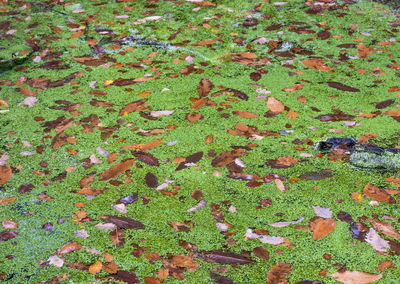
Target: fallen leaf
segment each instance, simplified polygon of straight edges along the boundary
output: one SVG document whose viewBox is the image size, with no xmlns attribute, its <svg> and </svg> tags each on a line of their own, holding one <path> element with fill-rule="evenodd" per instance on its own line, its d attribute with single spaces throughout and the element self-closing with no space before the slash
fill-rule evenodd
<svg viewBox="0 0 400 284">
<path fill-rule="evenodd" d="M 29 107 L 33 107 L 36 103 L 39 100 L 35 97 L 28 97 L 26 98 L 20 102 L 19 101 L 18 106 L 25 105 L 23 106 Z"/>
<path fill-rule="evenodd" d="M 280 113 L 284 111 L 284 105 L 278 100 L 274 97 L 268 97 L 266 104 L 270 111 L 274 113 Z"/>
<path fill-rule="evenodd" d="M 134 272 L 128 271 L 120 270 L 115 274 L 109 275 L 108 278 L 124 282 L 130 284 L 136 283 L 140 283 L 140 281 L 139 279 Z"/>
<path fill-rule="evenodd" d="M 317 70 L 325 72 L 333 72 L 333 70 L 322 62 L 324 61 L 323 59 L 315 58 L 313 59 L 308 59 L 310 60 L 305 59 L 300 61 L 306 66 L 314 70 Z"/>
<path fill-rule="evenodd" d="M 190 113 L 185 116 L 185 117 L 188 121 L 192 123 L 199 120 L 204 119 L 204 116 L 202 114 L 198 113 Z"/>
<path fill-rule="evenodd" d="M 387 252 L 387 249 L 390 248 L 389 242 L 385 240 L 381 237 L 379 235 L 374 229 L 370 228 L 368 232 L 365 237 L 365 241 L 368 243 L 378 252 L 384 253 Z"/>
<path fill-rule="evenodd" d="M 361 43 L 357 45 L 358 49 L 357 50 L 357 55 L 361 58 L 367 58 L 369 57 L 371 52 L 370 53 L 370 48 L 366 47 L 363 43 Z"/>
<path fill-rule="evenodd" d="M 338 281 L 343 283 L 346 284 L 359 284 L 370 283 L 378 280 L 382 278 L 383 274 L 371 274 L 363 272 L 357 271 L 347 271 L 343 272 L 337 272 L 333 274 L 329 275 Z"/>
<path fill-rule="evenodd" d="M 145 182 L 148 187 L 153 188 L 154 188 L 158 186 L 158 182 L 157 178 L 153 173 L 149 172 L 145 175 Z"/>
<path fill-rule="evenodd" d="M 103 266 L 101 262 L 99 261 L 97 261 L 88 267 L 90 268 L 88 269 L 89 273 L 94 274 L 95 274 L 101 271 L 101 270 Z"/>
<path fill-rule="evenodd" d="M 125 242 L 124 238 L 125 236 L 125 232 L 119 229 L 120 228 L 116 228 L 111 232 L 110 233 L 109 238 L 110 236 L 110 241 L 114 244 L 119 248 L 123 247 L 123 246 Z"/>
<path fill-rule="evenodd" d="M 327 83 L 329 87 L 331 87 L 339 90 L 351 92 L 360 92 L 360 90 L 341 83 L 340 82 L 328 81 Z"/>
<path fill-rule="evenodd" d="M 10 179 L 12 175 L 12 172 L 11 167 L 7 164 L 3 166 L 0 166 L 0 185 L 4 185 Z"/>
<path fill-rule="evenodd" d="M 70 252 L 80 250 L 82 247 L 82 245 L 74 241 L 66 244 L 60 249 L 57 252 L 58 255 L 64 255 L 70 253 Z"/>
<path fill-rule="evenodd" d="M 282 90 L 284 92 L 294 92 L 300 90 L 304 87 L 304 84 L 296 84 L 291 87 L 287 87 Z"/>
<path fill-rule="evenodd" d="M 107 223 L 111 223 L 115 224 L 118 228 L 123 229 L 145 229 L 145 227 L 142 223 L 138 221 L 128 217 L 110 216 L 101 216 L 102 220 Z"/>
<path fill-rule="evenodd" d="M 255 255 L 260 258 L 267 260 L 270 258 L 269 255 L 268 251 L 263 247 L 257 247 L 253 249 L 253 251 L 254 255 Z"/>
<path fill-rule="evenodd" d="M 233 114 L 240 117 L 245 118 L 256 118 L 259 116 L 255 114 L 250 112 L 244 111 L 233 111 Z"/>
<path fill-rule="evenodd" d="M 283 284 L 287 283 L 288 280 L 287 276 L 291 271 L 291 264 L 280 262 L 272 266 L 267 275 L 267 283 L 270 284 Z"/>
<path fill-rule="evenodd" d="M 205 97 L 208 95 L 213 88 L 214 87 L 213 83 L 209 80 L 207 78 L 203 77 L 200 81 L 198 87 L 197 86 L 197 91 L 198 93 L 200 98 Z"/>
<path fill-rule="evenodd" d="M 120 174 L 128 170 L 133 164 L 135 160 L 136 159 L 130 158 L 126 159 L 125 159 L 119 163 L 113 166 L 106 170 L 100 175 L 99 179 L 100 181 L 109 180 L 109 179 L 118 177 Z"/>
<path fill-rule="evenodd" d="M 164 110 L 160 111 L 152 111 L 151 110 L 150 115 L 154 117 L 163 116 L 167 116 L 172 114 L 175 112 L 172 110 Z"/>
<path fill-rule="evenodd" d="M 379 221 L 372 219 L 370 219 L 368 220 L 374 229 L 382 233 L 387 236 L 394 238 L 400 238 L 400 235 L 398 231 L 391 225 L 383 221 Z"/>
<path fill-rule="evenodd" d="M 313 240 L 319 240 L 327 236 L 331 233 L 332 233 L 336 226 L 336 220 L 334 219 L 326 219 L 319 217 L 313 217 L 309 222 L 309 228 L 312 233 L 313 231 Z"/>
<path fill-rule="evenodd" d="M 234 282 L 230 279 L 228 277 L 217 274 L 213 272 L 210 272 L 210 277 L 218 284 L 234 284 Z"/>
<path fill-rule="evenodd" d="M 380 188 L 370 184 L 371 183 L 367 183 L 363 190 L 363 193 L 369 197 L 375 200 L 386 203 L 393 204 L 396 202 L 394 198 L 383 189 Z"/>
<path fill-rule="evenodd" d="M 214 167 L 219 167 L 224 166 L 232 162 L 237 158 L 245 154 L 243 149 L 236 149 L 238 150 L 234 150 L 222 153 L 212 160 L 211 165 Z"/>
<path fill-rule="evenodd" d="M 134 111 L 142 111 L 148 108 L 145 105 L 145 101 L 146 103 L 147 99 L 142 99 L 130 103 L 125 106 L 120 110 L 119 114 L 120 116 L 126 114 L 128 114 Z"/>
<path fill-rule="evenodd" d="M 17 228 L 18 227 L 18 223 L 13 220 L 9 219 L 3 219 L 1 223 L 4 228 L 8 230 L 13 230 Z"/>
<path fill-rule="evenodd" d="M 378 266 L 376 270 L 377 272 L 381 272 L 385 270 L 387 268 L 395 268 L 396 266 L 392 261 L 388 260 L 383 260 L 385 261 L 381 261 Z"/>
<path fill-rule="evenodd" d="M 332 172 L 327 170 L 320 170 L 322 171 L 314 172 L 308 172 L 304 173 L 300 176 L 299 177 L 300 179 L 309 180 L 319 180 L 328 178 L 332 177 Z"/>
<path fill-rule="evenodd" d="M 184 224 L 179 222 L 168 222 L 168 226 L 169 225 L 177 231 L 180 232 L 189 232 L 190 230 L 191 229 Z"/>
<path fill-rule="evenodd" d="M 254 263 L 254 261 L 250 259 L 249 258 L 235 253 L 229 252 L 224 252 L 217 250 L 213 251 L 211 251 L 199 253 L 198 256 L 200 258 L 207 262 L 217 263 L 222 264 L 235 264 L 239 265 L 248 264 Z"/>
<path fill-rule="evenodd" d="M 280 228 L 281 227 L 285 227 L 290 225 L 299 223 L 303 221 L 304 219 L 304 217 L 300 216 L 301 217 L 297 220 L 292 221 L 288 221 L 278 222 L 270 224 L 271 226 Z"/>
<path fill-rule="evenodd" d="M 132 154 L 136 157 L 141 161 L 151 166 L 158 166 L 160 165 L 158 159 L 156 158 L 152 155 L 146 152 L 138 151 L 140 152 L 133 152 Z"/>
<path fill-rule="evenodd" d="M 188 268 L 197 269 L 199 264 L 191 257 L 187 255 L 174 255 L 170 260 L 170 262 L 179 267 L 184 267 Z"/>
<path fill-rule="evenodd" d="M 324 218 L 331 218 L 332 216 L 332 211 L 328 208 L 323 208 L 319 206 L 312 206 L 313 209 L 316 215 L 316 216 Z"/>
</svg>

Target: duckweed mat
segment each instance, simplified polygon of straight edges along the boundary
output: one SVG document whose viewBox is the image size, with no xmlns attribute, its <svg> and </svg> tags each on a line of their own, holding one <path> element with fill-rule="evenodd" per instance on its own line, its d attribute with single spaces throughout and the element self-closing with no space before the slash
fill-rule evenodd
<svg viewBox="0 0 400 284">
<path fill-rule="evenodd" d="M 385 164 L 392 165 L 379 171 L 351 165 L 347 145 L 340 145 L 325 152 L 315 151 L 319 142 L 332 138 L 349 138 L 361 144 L 400 149 L 400 80 L 399 37 L 400 15 L 395 1 L 318 0 L 263 1 L 203 0 L 23 1 L 1 0 L 0 12 L 0 283 L 372 283 L 400 283 L 399 159 L 396 154 L 385 156 Z"/>
</svg>

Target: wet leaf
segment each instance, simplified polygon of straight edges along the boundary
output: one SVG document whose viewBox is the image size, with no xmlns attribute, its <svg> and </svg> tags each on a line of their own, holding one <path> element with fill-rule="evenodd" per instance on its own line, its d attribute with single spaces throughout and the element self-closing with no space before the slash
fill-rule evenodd
<svg viewBox="0 0 400 284">
<path fill-rule="evenodd" d="M 270 284 L 283 284 L 287 283 L 288 280 L 287 276 L 291 271 L 291 264 L 280 262 L 272 266 L 267 275 L 267 283 Z"/>
<path fill-rule="evenodd" d="M 136 193 L 132 194 L 131 194 L 117 200 L 116 204 L 123 204 L 127 205 L 132 203 L 136 201 L 138 198 L 138 194 Z"/>
<path fill-rule="evenodd" d="M 369 183 L 367 183 L 363 190 L 363 193 L 369 197 L 375 200 L 386 203 L 393 204 L 396 202 L 394 198 L 384 190 Z"/>
<path fill-rule="evenodd" d="M 66 244 L 60 249 L 57 252 L 58 255 L 64 255 L 74 251 L 80 250 L 82 247 L 82 245 L 74 241 Z"/>
<path fill-rule="evenodd" d="M 198 93 L 200 98 L 205 97 L 208 95 L 213 88 L 214 87 L 213 83 L 209 80 L 207 78 L 203 77 L 200 81 L 198 87 L 197 86 L 197 91 Z"/>
<path fill-rule="evenodd" d="M 332 172 L 327 170 L 320 170 L 322 171 L 314 172 L 308 172 L 304 173 L 299 177 L 300 179 L 309 180 L 319 180 L 328 178 L 332 177 Z"/>
<path fill-rule="evenodd" d="M 1 232 L 0 233 L 0 241 L 7 241 L 11 239 L 16 237 L 18 234 L 16 232 L 8 231 L 3 231 Z"/>
<path fill-rule="evenodd" d="M 134 272 L 128 271 L 120 270 L 115 274 L 109 275 L 108 278 L 124 282 L 129 284 L 140 283 L 140 281 L 139 279 Z"/>
<path fill-rule="evenodd" d="M 211 165 L 214 167 L 219 167 L 224 166 L 232 162 L 237 158 L 245 154 L 243 149 L 236 149 L 238 150 L 234 150 L 222 153 L 212 160 Z"/>
<path fill-rule="evenodd" d="M 147 109 L 145 102 L 148 100 L 146 99 L 142 99 L 130 103 L 125 106 L 120 110 L 119 115 L 126 115 L 132 112 L 137 111 L 142 111 L 146 109 Z"/>
<path fill-rule="evenodd" d="M 274 113 L 280 113 L 284 111 L 284 105 L 278 100 L 274 97 L 268 97 L 266 104 L 270 111 Z"/>
<path fill-rule="evenodd" d="M 89 273 L 94 274 L 95 274 L 101 271 L 101 270 L 103 266 L 101 262 L 100 261 L 96 261 L 96 262 L 91 265 L 90 265 L 88 269 Z"/>
<path fill-rule="evenodd" d="M 12 175 L 12 171 L 10 166 L 8 165 L 2 165 L 4 166 L 0 166 L 0 185 L 4 185 L 10 179 Z"/>
<path fill-rule="evenodd" d="M 170 262 L 177 266 L 182 267 L 197 269 L 198 267 L 198 262 L 197 262 L 191 257 L 187 255 L 174 255 L 170 260 Z"/>
<path fill-rule="evenodd" d="M 319 206 L 312 206 L 313 209 L 316 216 L 324 218 L 331 218 L 332 216 L 332 211 L 328 208 L 323 208 Z"/>
<path fill-rule="evenodd" d="M 257 257 L 267 260 L 270 258 L 269 255 L 268 251 L 263 247 L 257 247 L 253 249 L 253 252 Z"/>
<path fill-rule="evenodd" d="M 228 277 L 217 274 L 213 272 L 210 272 L 210 276 L 216 283 L 221 284 L 234 284 L 234 282 L 230 279 Z"/>
<path fill-rule="evenodd" d="M 158 166 L 160 165 L 158 159 L 156 158 L 152 155 L 146 152 L 138 151 L 140 152 L 134 152 L 133 155 L 139 159 L 137 160 L 139 160 L 151 166 Z"/>
<path fill-rule="evenodd" d="M 309 222 L 309 228 L 312 233 L 313 231 L 313 238 L 315 241 L 323 238 L 327 236 L 331 233 L 332 233 L 336 226 L 336 220 L 334 219 L 326 219 L 319 217 L 313 217 Z"/>
<path fill-rule="evenodd" d="M 343 272 L 337 272 L 333 274 L 329 275 L 338 281 L 343 283 L 346 284 L 351 284 L 356 283 L 358 284 L 371 283 L 378 280 L 382 278 L 383 274 L 371 274 L 363 272 L 357 271 L 347 271 Z"/>
<path fill-rule="evenodd" d="M 391 225 L 383 221 L 378 221 L 373 219 L 369 219 L 369 221 L 373 228 L 378 231 L 382 233 L 387 236 L 394 238 L 400 238 L 400 235 L 398 231 Z"/>
<path fill-rule="evenodd" d="M 107 223 L 111 223 L 115 224 L 118 228 L 123 229 L 145 229 L 145 227 L 142 223 L 138 221 L 128 217 L 110 216 L 105 216 L 101 217 L 103 221 Z"/>
<path fill-rule="evenodd" d="M 239 264 L 237 265 L 250 264 L 255 262 L 249 258 L 235 253 L 229 252 L 224 252 L 216 250 L 215 251 L 203 252 L 198 254 L 198 257 L 202 259 L 207 262 L 217 263 L 222 264 Z"/>
<path fill-rule="evenodd" d="M 312 69 L 321 71 L 326 72 L 333 72 L 333 70 L 329 67 L 323 63 L 323 59 L 318 58 L 314 58 L 314 59 L 307 60 L 307 59 L 301 61 L 304 65 Z"/>
<path fill-rule="evenodd" d="M 116 245 L 116 246 L 120 248 L 123 247 L 123 246 L 125 242 L 124 238 L 125 236 L 125 232 L 119 229 L 120 228 L 116 228 L 111 232 L 110 233 L 110 239 L 112 243 Z"/>
<path fill-rule="evenodd" d="M 105 171 L 100 175 L 99 179 L 100 181 L 109 180 L 109 179 L 118 177 L 120 174 L 128 170 L 133 164 L 135 160 L 136 159 L 130 158 L 128 158 L 116 164 Z"/>
<path fill-rule="evenodd" d="M 331 81 L 327 82 L 328 86 L 339 90 L 350 92 L 360 92 L 360 90 L 356 88 L 351 87 L 347 85 L 343 84 L 339 82 L 338 82 Z"/>
<path fill-rule="evenodd" d="M 153 173 L 149 172 L 145 175 L 145 181 L 147 186 L 151 188 L 154 188 L 158 186 L 158 182 L 157 178 Z"/>
</svg>

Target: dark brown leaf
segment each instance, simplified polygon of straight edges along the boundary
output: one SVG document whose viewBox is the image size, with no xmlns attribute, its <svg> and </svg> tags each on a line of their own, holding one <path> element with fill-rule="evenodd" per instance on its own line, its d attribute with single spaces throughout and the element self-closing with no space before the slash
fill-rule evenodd
<svg viewBox="0 0 400 284">
<path fill-rule="evenodd" d="M 145 181 L 147 186 L 151 188 L 157 187 L 158 186 L 158 182 L 157 178 L 153 173 L 149 172 L 145 175 Z"/>
<path fill-rule="evenodd" d="M 102 181 L 117 177 L 122 173 L 128 170 L 133 164 L 135 160 L 136 159 L 130 158 L 126 159 L 125 159 L 119 163 L 118 163 L 115 165 L 106 170 L 100 175 L 99 180 Z"/>
<path fill-rule="evenodd" d="M 321 121 L 340 121 L 351 120 L 356 117 L 354 116 L 345 114 L 345 113 L 339 110 L 335 109 L 333 109 L 333 111 L 334 113 L 324 115 L 320 115 L 316 117 L 315 118 Z"/>
<path fill-rule="evenodd" d="M 207 78 L 203 77 L 200 81 L 198 87 L 197 86 L 197 91 L 198 93 L 200 98 L 205 97 L 208 95 L 213 88 L 214 87 L 213 83 L 209 80 Z"/>
<path fill-rule="evenodd" d="M 226 91 L 231 92 L 233 92 L 235 97 L 238 97 L 240 99 L 245 100 L 247 101 L 249 97 L 244 93 L 236 89 L 228 88 L 227 87 Z"/>
<path fill-rule="evenodd" d="M 214 167 L 219 167 L 224 166 L 232 162 L 237 158 L 245 154 L 243 149 L 237 149 L 232 151 L 224 152 L 222 153 L 212 160 L 211 165 Z"/>
<path fill-rule="evenodd" d="M 331 87 L 339 90 L 351 92 L 360 92 L 360 90 L 341 83 L 340 82 L 328 81 L 327 83 L 329 87 Z"/>
<path fill-rule="evenodd" d="M 318 172 L 308 172 L 304 173 L 299 177 L 300 179 L 309 180 L 319 180 L 332 177 L 332 172 L 327 170 L 322 170 Z"/>
<path fill-rule="evenodd" d="M 102 218 L 104 222 L 108 223 L 112 223 L 116 225 L 118 228 L 123 229 L 145 229 L 145 227 L 142 223 L 138 221 L 128 217 L 110 216 L 104 216 L 100 218 Z"/>
<path fill-rule="evenodd" d="M 201 160 L 203 156 L 203 152 L 197 152 L 193 154 L 188 156 L 184 161 L 180 163 L 176 169 L 176 171 L 178 171 L 186 168 L 190 166 L 186 165 L 186 164 L 191 163 L 196 163 Z"/>
<path fill-rule="evenodd" d="M 387 107 L 391 105 L 395 102 L 395 100 L 389 99 L 390 100 L 381 101 L 383 102 L 376 103 L 376 108 L 378 109 L 382 109 Z"/>
<path fill-rule="evenodd" d="M 257 257 L 268 260 L 269 258 L 269 254 L 267 250 L 263 247 L 257 247 L 253 249 L 253 252 Z"/>
<path fill-rule="evenodd" d="M 151 166 L 158 166 L 160 165 L 158 159 L 156 158 L 152 155 L 146 152 L 145 152 L 139 151 L 141 152 L 133 152 L 133 155 L 139 159 L 137 160 L 139 160 Z"/>
<path fill-rule="evenodd" d="M 124 282 L 129 284 L 140 283 L 140 281 L 139 279 L 134 272 L 120 270 L 115 274 L 109 275 L 108 278 Z"/>
<path fill-rule="evenodd" d="M 119 115 L 119 116 L 128 114 L 134 111 L 142 111 L 146 109 L 147 109 L 145 102 L 148 100 L 146 99 L 142 99 L 130 103 L 125 106 L 120 110 Z"/>
<path fill-rule="evenodd" d="M 230 279 L 227 277 L 211 272 L 210 273 L 211 278 L 217 283 L 220 284 L 233 284 L 234 282 Z"/>
<path fill-rule="evenodd" d="M 245 264 L 250 264 L 255 262 L 249 258 L 235 253 L 229 252 L 224 252 L 216 250 L 215 251 L 203 252 L 198 254 L 198 257 L 202 259 L 207 262 L 217 263 L 222 264 L 236 264 L 240 265 Z"/>
<path fill-rule="evenodd" d="M 16 237 L 17 235 L 17 233 L 16 232 L 8 231 L 4 231 L 0 232 L 0 241 L 8 241 L 8 240 Z"/>
</svg>

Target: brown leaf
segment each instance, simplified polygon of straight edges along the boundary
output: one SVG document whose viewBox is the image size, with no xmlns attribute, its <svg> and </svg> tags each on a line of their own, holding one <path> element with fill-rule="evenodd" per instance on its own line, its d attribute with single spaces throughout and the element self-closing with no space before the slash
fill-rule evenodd
<svg viewBox="0 0 400 284">
<path fill-rule="evenodd" d="M 233 92 L 235 97 L 238 97 L 240 99 L 245 100 L 247 101 L 249 97 L 244 93 L 236 89 L 231 88 L 227 88 L 226 91 L 231 92 Z"/>
<path fill-rule="evenodd" d="M 131 150 L 142 151 L 144 152 L 154 148 L 162 144 L 165 139 L 163 138 L 161 139 L 157 139 L 152 141 L 148 143 L 142 144 L 138 144 L 134 143 L 130 145 L 122 146 L 121 149 Z"/>
<path fill-rule="evenodd" d="M 230 279 L 228 277 L 217 274 L 213 272 L 210 272 L 210 277 L 218 284 L 234 284 L 234 282 Z"/>
<path fill-rule="evenodd" d="M 387 203 L 392 204 L 396 203 L 395 199 L 383 189 L 380 188 L 370 184 L 371 183 L 366 183 L 368 184 L 364 187 L 363 192 L 364 194 L 373 199 L 378 201 Z"/>
<path fill-rule="evenodd" d="M 126 159 L 125 159 L 106 170 L 100 175 L 99 180 L 102 181 L 117 177 L 122 173 L 128 170 L 133 164 L 135 160 L 136 159 L 130 158 Z"/>
<path fill-rule="evenodd" d="M 128 114 L 134 111 L 142 111 L 146 109 L 147 109 L 145 102 L 148 100 L 146 99 L 142 99 L 130 103 L 125 106 L 120 110 L 119 115 L 119 116 Z"/>
<path fill-rule="evenodd" d="M 361 44 L 357 45 L 358 49 L 357 50 L 357 55 L 361 58 L 367 58 L 369 57 L 371 52 L 370 49 L 371 48 L 366 47 L 363 43 L 359 43 Z"/>
<path fill-rule="evenodd" d="M 335 229 L 336 225 L 336 220 L 334 219 L 327 219 L 320 217 L 313 217 L 309 222 L 309 228 L 313 233 L 313 239 L 315 240 L 319 240 L 329 235 Z"/>
<path fill-rule="evenodd" d="M 211 165 L 214 167 L 219 167 L 224 166 L 232 162 L 237 158 L 245 154 L 243 149 L 242 149 L 231 150 L 233 151 L 224 152 L 222 153 L 212 160 Z"/>
<path fill-rule="evenodd" d="M 36 94 L 33 90 L 25 88 L 23 88 L 19 90 L 20 93 L 25 96 L 36 96 Z"/>
<path fill-rule="evenodd" d="M 140 283 L 140 281 L 139 279 L 134 272 L 128 271 L 119 270 L 116 274 L 109 275 L 108 278 L 124 282 L 129 284 Z"/>
<path fill-rule="evenodd" d="M 397 266 L 392 262 L 389 260 L 385 260 L 381 262 L 380 262 L 376 270 L 377 272 L 381 272 L 385 270 L 386 268 L 393 267 L 393 268 Z"/>
<path fill-rule="evenodd" d="M 389 236 L 393 238 L 400 238 L 400 235 L 396 229 L 391 225 L 383 221 L 378 221 L 373 219 L 369 219 L 369 221 L 373 228 L 378 231 L 382 233 L 387 236 Z"/>
<path fill-rule="evenodd" d="M 370 283 L 378 280 L 382 278 L 383 274 L 371 274 L 363 272 L 357 271 L 347 271 L 343 272 L 337 272 L 333 274 L 329 275 L 338 281 L 343 283 L 346 284 L 359 284 Z"/>
<path fill-rule="evenodd" d="M 3 231 L 1 232 L 0 233 L 0 241 L 7 241 L 11 239 L 16 237 L 18 234 L 16 232 L 10 231 Z"/>
<path fill-rule="evenodd" d="M 190 230 L 191 229 L 184 224 L 179 222 L 168 222 L 168 226 L 169 225 L 177 231 L 180 232 L 189 232 Z"/>
<path fill-rule="evenodd" d="M 145 152 L 140 151 L 138 152 L 134 152 L 133 155 L 139 159 L 137 160 L 139 160 L 151 166 L 158 166 L 160 165 L 158 159 L 154 157 L 154 156 L 150 154 Z"/>
<path fill-rule="evenodd" d="M 351 92 L 360 92 L 360 90 L 341 83 L 340 82 L 328 81 L 327 83 L 329 87 L 331 87 L 339 90 Z"/>
<path fill-rule="evenodd" d="M 11 177 L 12 176 L 12 172 L 11 168 L 7 163 L 6 165 L 0 166 L 0 185 L 4 185 Z"/>
<path fill-rule="evenodd" d="M 289 264 L 280 262 L 272 266 L 267 275 L 267 283 L 270 284 L 284 284 L 288 282 L 287 276 L 291 271 L 291 264 Z"/>
<path fill-rule="evenodd" d="M 185 117 L 188 121 L 192 123 L 196 121 L 200 120 L 204 118 L 204 116 L 199 113 L 190 113 L 185 116 Z"/>
<path fill-rule="evenodd" d="M 188 268 L 197 269 L 198 267 L 198 262 L 197 262 L 191 257 L 187 255 L 174 255 L 170 260 L 170 262 L 179 267 L 184 267 Z"/>
<path fill-rule="evenodd" d="M 390 177 L 384 179 L 384 180 L 398 187 L 400 187 L 400 178 L 396 178 L 392 176 Z"/>
<path fill-rule="evenodd" d="M 57 252 L 58 255 L 64 255 L 74 251 L 80 250 L 82 247 L 82 245 L 77 243 L 77 242 L 74 241 L 66 244 L 60 249 Z"/>
<path fill-rule="evenodd" d="M 207 78 L 203 77 L 200 81 L 198 87 L 197 86 L 197 91 L 198 93 L 200 98 L 205 97 L 208 95 L 213 88 L 214 87 L 213 83 L 209 80 Z"/>
<path fill-rule="evenodd" d="M 257 247 L 253 249 L 253 252 L 257 257 L 268 260 L 269 258 L 269 254 L 267 250 L 263 247 Z"/>
<path fill-rule="evenodd" d="M 125 236 L 125 232 L 119 229 L 120 228 L 115 228 L 110 234 L 109 236 L 112 243 L 114 244 L 119 248 L 123 247 L 123 246 L 125 242 L 124 238 Z"/>
<path fill-rule="evenodd" d="M 113 262 L 108 262 L 103 265 L 103 270 L 110 274 L 114 274 L 117 273 L 118 269 L 118 265 Z"/>
<path fill-rule="evenodd" d="M 249 258 L 235 253 L 229 252 L 224 252 L 216 250 L 215 251 L 211 251 L 199 253 L 198 256 L 200 258 L 207 262 L 217 263 L 222 264 L 235 264 L 239 265 L 248 264 L 254 263 L 254 261 L 250 259 Z"/>
<path fill-rule="evenodd" d="M 151 188 L 157 187 L 158 186 L 158 182 L 157 178 L 153 173 L 149 172 L 145 175 L 145 181 L 147 186 Z"/>
<path fill-rule="evenodd" d="M 325 72 L 333 72 L 333 70 L 322 62 L 325 60 L 318 58 L 313 58 L 315 59 L 306 60 L 306 59 L 301 61 L 304 65 L 314 70 L 317 70 Z"/>
<path fill-rule="evenodd" d="M 94 179 L 94 175 L 92 174 L 90 174 L 80 180 L 79 183 L 81 189 L 87 187 L 92 183 Z"/>
<path fill-rule="evenodd" d="M 270 111 L 274 113 L 279 113 L 283 112 L 285 107 L 284 106 L 281 102 L 274 97 L 268 97 L 266 104 Z"/>
<path fill-rule="evenodd" d="M 282 90 L 284 92 L 294 92 L 300 90 L 304 87 L 304 84 L 296 84 L 291 87 L 287 87 Z"/>
<path fill-rule="evenodd" d="M 233 114 L 240 117 L 245 118 L 256 118 L 259 116 L 255 114 L 250 112 L 244 111 L 233 111 Z"/>
<path fill-rule="evenodd" d="M 314 172 L 307 172 L 302 174 L 299 178 L 305 180 L 319 180 L 328 178 L 332 177 L 332 172 L 327 170 L 320 170 L 322 171 Z"/>
<path fill-rule="evenodd" d="M 138 221 L 128 217 L 110 216 L 101 216 L 102 220 L 107 223 L 111 223 L 115 224 L 118 228 L 123 229 L 145 229 L 145 227 L 142 223 Z"/>
<path fill-rule="evenodd" d="M 16 201 L 17 197 L 10 197 L 8 198 L 1 198 L 0 200 L 0 204 L 7 204 L 15 202 L 15 199 Z"/>
<path fill-rule="evenodd" d="M 334 114 L 330 114 L 320 115 L 314 118 L 321 120 L 319 121 L 341 121 L 350 120 L 354 118 L 356 116 L 348 115 L 340 110 L 334 109 L 333 110 Z"/>
</svg>

